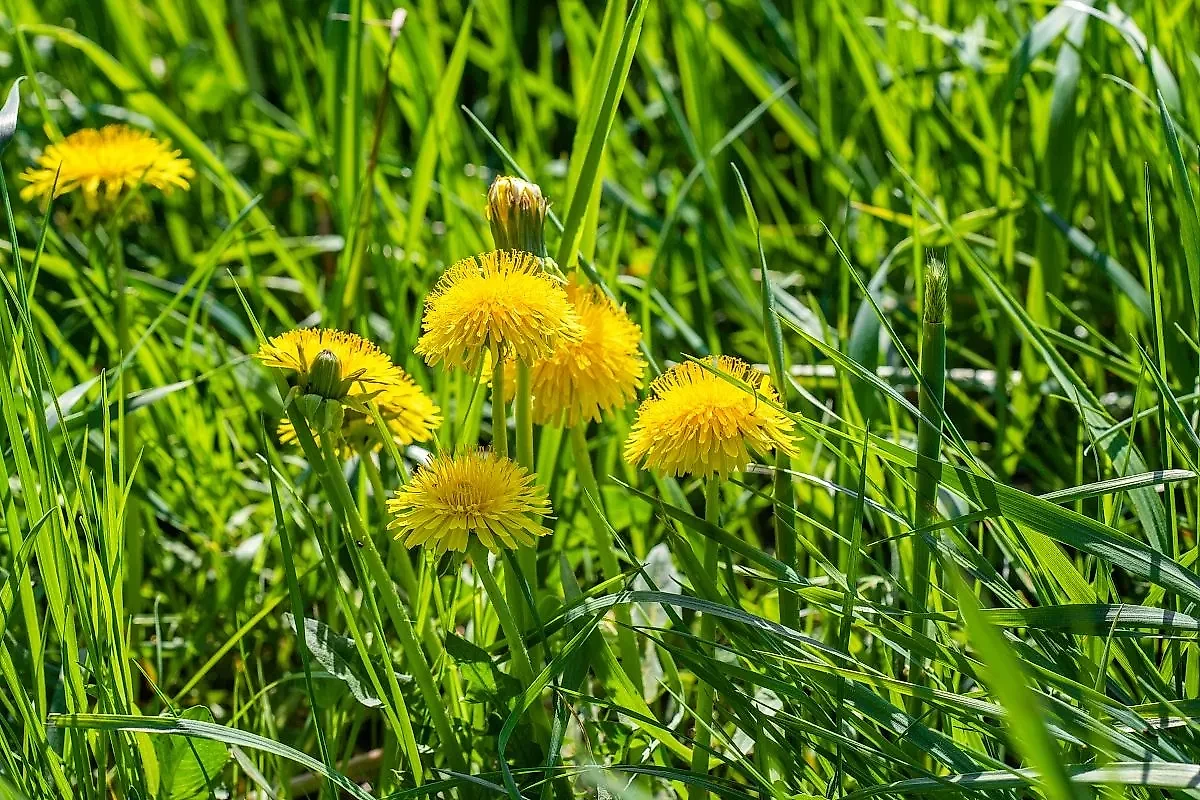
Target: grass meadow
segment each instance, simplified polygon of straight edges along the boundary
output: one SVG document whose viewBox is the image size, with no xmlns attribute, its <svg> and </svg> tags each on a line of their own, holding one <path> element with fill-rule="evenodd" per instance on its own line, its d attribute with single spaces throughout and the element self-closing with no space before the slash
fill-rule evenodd
<svg viewBox="0 0 1200 800">
<path fill-rule="evenodd" d="M 1199 4 L 1194 0 L 717 0 L 415 0 L 398 9 L 369 0 L 0 0 L 0 71 L 3 198 L 0 250 L 0 798 L 358 798 L 731 798 L 1179 798 L 1200 796 L 1200 425 Z M 358 334 L 354 349 L 265 358 L 284 333 L 318 326 Z M 552 399 L 596 405 L 596 414 L 543 414 Z M 362 390 L 377 367 L 406 397 Z M 576 314 L 586 295 L 622 335 Z M 132 139 L 120 146 L 87 132 L 117 125 Z M 503 254 L 530 269 L 486 273 Z M 545 376 L 599 367 L 558 385 Z M 418 399 L 425 415 L 401 433 Z"/>
</svg>

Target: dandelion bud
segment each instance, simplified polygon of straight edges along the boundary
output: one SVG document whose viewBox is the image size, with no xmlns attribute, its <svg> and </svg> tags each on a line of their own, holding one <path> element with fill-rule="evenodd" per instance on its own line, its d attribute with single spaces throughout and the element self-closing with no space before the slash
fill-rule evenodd
<svg viewBox="0 0 1200 800">
<path fill-rule="evenodd" d="M 928 324 L 943 324 L 946 316 L 948 287 L 948 277 L 945 263 L 935 258 L 931 258 L 928 262 L 925 275 L 924 322 Z"/>
<path fill-rule="evenodd" d="M 342 390 L 341 363 L 336 354 L 326 348 L 317 353 L 309 372 L 307 388 L 309 392 L 324 398 L 337 399 L 346 393 Z"/>
<path fill-rule="evenodd" d="M 547 256 L 544 238 L 544 226 L 549 207 L 538 185 L 515 177 L 501 176 L 494 181 L 489 189 L 486 213 L 496 245 L 498 250 L 519 250 L 529 252 L 541 258 Z"/>
</svg>

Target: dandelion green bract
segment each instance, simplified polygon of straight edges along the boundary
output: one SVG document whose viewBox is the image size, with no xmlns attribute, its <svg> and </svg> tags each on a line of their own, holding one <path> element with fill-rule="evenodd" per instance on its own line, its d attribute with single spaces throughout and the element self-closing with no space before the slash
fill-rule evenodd
<svg viewBox="0 0 1200 800">
<path fill-rule="evenodd" d="M 1196 795 L 1200 758 L 1200 428 L 1200 219 L 1197 215 L 1200 34 L 1194 3 L 607 0 L 545 4 L 421 0 L 399 10 L 360 0 L 6 0 L 0 30 L 0 228 L 0 794 L 31 800 L 206 797 L 506 800 L 927 797 L 1173 800 Z"/>
</svg>

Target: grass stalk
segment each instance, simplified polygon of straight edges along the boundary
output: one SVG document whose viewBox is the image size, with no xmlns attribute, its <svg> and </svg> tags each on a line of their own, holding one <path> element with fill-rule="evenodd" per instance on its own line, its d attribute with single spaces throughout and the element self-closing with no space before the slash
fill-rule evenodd
<svg viewBox="0 0 1200 800">
<path fill-rule="evenodd" d="M 919 394 L 918 449 L 917 459 L 915 523 L 917 527 L 927 526 L 935 520 L 937 495 L 941 474 L 940 449 L 941 432 L 940 409 L 944 401 L 946 356 L 945 316 L 947 297 L 946 267 L 939 261 L 931 260 L 927 269 L 920 355 L 920 369 L 923 381 Z M 923 636 L 929 636 L 931 624 L 928 618 L 931 576 L 931 550 L 923 534 L 913 538 L 913 630 Z M 924 685 L 924 659 L 915 650 L 909 654 L 909 680 L 918 685 Z M 915 698 L 912 704 L 914 714 L 919 716 L 920 704 Z"/>
<path fill-rule="evenodd" d="M 695 706 L 696 721 L 691 766 L 691 771 L 701 777 L 707 777 L 714 719 L 714 691 L 712 685 L 698 679 Z M 720 480 L 716 475 L 705 478 L 705 521 L 714 525 L 720 525 Z M 716 646 L 703 644 L 715 641 L 716 629 L 716 617 L 705 613 L 700 620 L 700 641 L 707 649 L 709 657 L 716 658 Z M 704 547 L 703 566 L 706 575 L 716 576 L 719 565 L 720 546 L 716 541 L 707 540 Z M 705 800 L 709 793 L 704 787 L 697 787 L 690 796 L 695 800 Z"/>
</svg>

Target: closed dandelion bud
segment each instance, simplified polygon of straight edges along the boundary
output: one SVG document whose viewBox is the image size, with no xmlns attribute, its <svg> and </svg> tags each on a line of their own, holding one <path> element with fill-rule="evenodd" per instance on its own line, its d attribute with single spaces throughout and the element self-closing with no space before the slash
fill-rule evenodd
<svg viewBox="0 0 1200 800">
<path fill-rule="evenodd" d="M 311 393 L 326 398 L 339 398 L 343 395 L 341 375 L 341 366 L 339 358 L 331 350 L 325 349 L 319 352 L 314 360 L 309 372 L 307 389 Z"/>
<path fill-rule="evenodd" d="M 926 324 L 944 324 L 947 307 L 948 283 L 947 269 L 945 263 L 935 258 L 931 258 L 928 263 L 925 275 L 925 294 L 923 319 Z"/>
<path fill-rule="evenodd" d="M 515 177 L 501 176 L 494 181 L 489 189 L 486 213 L 497 249 L 502 250 L 521 250 L 543 258 L 547 256 L 544 237 L 544 226 L 549 207 L 538 185 Z"/>
</svg>

